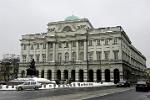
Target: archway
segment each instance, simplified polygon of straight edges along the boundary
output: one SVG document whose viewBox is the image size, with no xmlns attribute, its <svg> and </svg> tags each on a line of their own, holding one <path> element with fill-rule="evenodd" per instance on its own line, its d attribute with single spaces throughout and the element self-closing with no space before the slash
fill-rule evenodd
<svg viewBox="0 0 150 100">
<path fill-rule="evenodd" d="M 51 70 L 48 70 L 47 73 L 47 79 L 51 80 L 52 76 L 52 74 Z"/>
<path fill-rule="evenodd" d="M 75 82 L 75 70 L 72 70 L 71 73 L 71 81 Z"/>
<path fill-rule="evenodd" d="M 79 72 L 79 82 L 83 82 L 84 80 L 83 81 L 84 75 L 84 71 L 80 69 Z"/>
<path fill-rule="evenodd" d="M 41 73 L 41 78 L 44 78 L 44 70 L 42 70 Z"/>
<path fill-rule="evenodd" d="M 110 82 L 110 71 L 111 70 L 107 69 L 105 71 L 105 82 Z"/>
<path fill-rule="evenodd" d="M 89 82 L 93 82 L 93 70 L 89 70 L 88 73 L 88 80 Z"/>
<path fill-rule="evenodd" d="M 120 77 L 119 70 L 118 69 L 114 69 L 114 82 L 115 84 L 119 82 L 120 81 Z"/>
<path fill-rule="evenodd" d="M 61 71 L 59 70 L 57 70 L 57 75 L 56 73 L 57 77 L 57 81 L 58 79 L 60 82 L 61 78 Z"/>
<path fill-rule="evenodd" d="M 101 82 L 101 70 L 98 69 L 96 73 L 97 77 L 97 82 Z"/>
<path fill-rule="evenodd" d="M 39 72 L 40 71 L 36 70 L 36 76 L 39 77 Z"/>
<path fill-rule="evenodd" d="M 68 70 L 64 70 L 64 80 L 68 79 Z"/>
</svg>

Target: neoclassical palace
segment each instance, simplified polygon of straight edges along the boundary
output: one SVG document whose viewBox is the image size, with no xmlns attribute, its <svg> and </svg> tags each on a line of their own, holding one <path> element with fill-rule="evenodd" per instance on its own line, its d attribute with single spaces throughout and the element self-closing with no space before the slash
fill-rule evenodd
<svg viewBox="0 0 150 100">
<path fill-rule="evenodd" d="M 94 28 L 87 18 L 81 18 L 81 19 L 73 15 L 68 17 L 64 21 L 52 22 L 47 24 L 47 33 L 38 33 L 28 34 L 22 35 L 21 42 L 21 61 L 19 67 L 19 77 L 26 77 L 26 70 L 29 66 L 31 59 L 34 59 L 36 64 L 37 74 L 38 77 L 45 78 L 52 80 L 63 80 L 70 79 L 73 81 L 78 81 L 83 82 L 87 81 L 92 82 L 99 82 L 103 81 L 108 82 L 117 82 L 121 80 L 136 80 L 139 78 L 144 77 L 144 71 L 146 67 L 146 59 L 141 52 L 136 49 L 132 44 L 129 38 L 121 26 L 112 27 Z"/>
</svg>

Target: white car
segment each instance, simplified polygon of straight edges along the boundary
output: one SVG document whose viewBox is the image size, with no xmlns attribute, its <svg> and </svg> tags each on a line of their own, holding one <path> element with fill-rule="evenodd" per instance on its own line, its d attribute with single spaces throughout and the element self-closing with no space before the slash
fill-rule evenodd
<svg viewBox="0 0 150 100">
<path fill-rule="evenodd" d="M 19 91 L 27 89 L 33 89 L 37 90 L 42 87 L 41 83 L 39 83 L 35 81 L 28 81 L 24 82 L 24 83 L 17 86 L 16 87 L 17 90 Z"/>
</svg>

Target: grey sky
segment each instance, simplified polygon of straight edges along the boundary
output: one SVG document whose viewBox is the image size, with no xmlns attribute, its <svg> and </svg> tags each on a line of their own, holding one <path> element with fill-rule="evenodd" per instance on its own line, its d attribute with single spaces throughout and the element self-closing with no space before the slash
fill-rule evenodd
<svg viewBox="0 0 150 100">
<path fill-rule="evenodd" d="M 92 24 L 95 28 L 99 27 L 116 26 L 122 26 L 127 34 L 131 40 L 133 45 L 145 55 L 147 59 L 147 66 L 150 66 L 150 51 L 149 53 L 150 48 L 149 44 L 150 30 L 150 1 L 148 0 L 0 0 L 0 58 L 2 58 L 2 55 L 7 53 L 11 53 L 20 54 L 20 44 L 19 40 L 23 34 L 39 32 L 46 32 L 47 26 L 46 26 L 48 22 L 60 21 L 73 14 L 81 18 L 88 18 Z"/>
</svg>

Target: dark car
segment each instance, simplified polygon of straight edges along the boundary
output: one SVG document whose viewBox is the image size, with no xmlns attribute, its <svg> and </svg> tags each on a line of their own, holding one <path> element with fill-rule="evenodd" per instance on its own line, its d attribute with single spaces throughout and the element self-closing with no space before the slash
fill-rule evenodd
<svg viewBox="0 0 150 100">
<path fill-rule="evenodd" d="M 117 87 L 130 87 L 130 82 L 128 81 L 119 81 L 121 82 L 117 83 Z"/>
<path fill-rule="evenodd" d="M 150 89 L 150 83 L 147 81 L 138 81 L 136 85 L 136 91 L 149 91 Z"/>
</svg>

